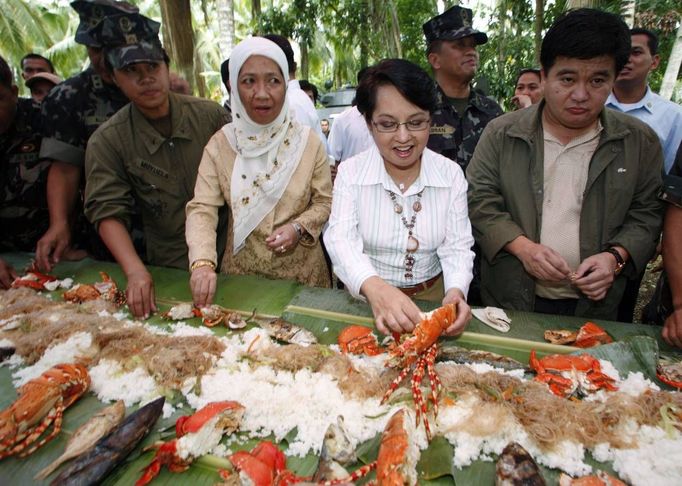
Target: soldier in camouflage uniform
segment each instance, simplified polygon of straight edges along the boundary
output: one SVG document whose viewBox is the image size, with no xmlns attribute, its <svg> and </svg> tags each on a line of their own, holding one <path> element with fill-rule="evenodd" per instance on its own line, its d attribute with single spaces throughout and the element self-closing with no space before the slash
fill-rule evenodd
<svg viewBox="0 0 682 486">
<path fill-rule="evenodd" d="M 487 35 L 472 28 L 472 10 L 456 6 L 424 23 L 423 29 L 428 47 L 427 52 L 428 60 L 433 69 L 438 91 L 439 107 L 432 117 L 428 148 L 457 162 L 464 171 L 472 156 L 477 143 L 483 130 L 489 121 L 503 113 L 499 105 L 471 87 L 471 82 L 475 75 L 478 65 L 478 56 L 476 46 L 487 42 Z"/>
<path fill-rule="evenodd" d="M 103 246 L 83 216 L 80 200 L 84 185 L 83 172 L 86 145 L 90 137 L 99 126 L 126 104 L 128 100 L 113 82 L 104 65 L 101 45 L 87 32 L 105 17 L 123 12 L 138 12 L 137 8 L 127 3 L 110 0 L 77 0 L 70 5 L 79 13 L 80 21 L 75 37 L 75 41 L 86 46 L 91 64 L 89 68 L 55 87 L 42 103 L 42 125 L 43 141 L 40 156 L 52 160 L 48 179 L 47 196 L 50 214 L 50 227 L 38 243 L 36 251 L 37 264 L 47 271 L 63 257 L 74 258 L 86 256 L 83 251 L 73 251 L 73 248 L 87 249 L 97 257 L 104 257 Z"/>
<path fill-rule="evenodd" d="M 11 251 L 33 251 L 36 242 L 48 226 L 48 217 L 45 191 L 48 163 L 39 158 L 41 136 L 30 128 L 31 115 L 18 105 L 18 88 L 13 82 L 11 70 L 5 60 L 0 56 L 0 227 L 4 228 L 0 242 L 0 252 Z M 7 288 L 17 275 L 13 268 L 0 257 L 0 288 Z"/>
<path fill-rule="evenodd" d="M 122 14 L 108 17 L 90 32 L 102 41 L 107 65 L 116 81 L 131 102 L 101 126 L 90 139 L 86 152 L 85 169 L 86 176 L 85 213 L 123 269 L 127 279 L 126 294 L 129 308 L 135 317 L 146 317 L 155 310 L 153 282 L 145 264 L 187 269 L 189 265 L 187 244 L 185 238 L 185 205 L 194 196 L 194 187 L 203 150 L 209 139 L 226 123 L 228 113 L 216 102 L 169 92 L 170 80 L 167 56 L 158 39 L 159 23 L 138 14 Z M 136 210 L 140 214 L 144 233 L 146 254 L 141 257 L 134 248 L 130 234 L 131 219 Z M 223 234 L 218 241 L 226 242 L 224 218 L 217 226 Z"/>
</svg>

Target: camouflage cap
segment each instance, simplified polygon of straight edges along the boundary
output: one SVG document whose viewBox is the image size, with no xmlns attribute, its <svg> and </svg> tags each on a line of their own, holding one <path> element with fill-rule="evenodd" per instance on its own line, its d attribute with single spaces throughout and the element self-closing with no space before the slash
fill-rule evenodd
<svg viewBox="0 0 682 486">
<path fill-rule="evenodd" d="M 486 43 L 488 39 L 486 34 L 472 28 L 472 19 L 473 15 L 471 9 L 455 6 L 443 13 L 430 19 L 430 20 L 423 24 L 423 31 L 428 45 L 437 40 L 454 40 L 469 36 L 473 36 L 478 45 Z"/>
<path fill-rule="evenodd" d="M 104 49 L 104 55 L 114 69 L 120 69 L 130 64 L 142 62 L 153 62 L 164 61 L 165 53 L 158 37 L 160 24 L 155 21 L 137 13 L 108 16 L 88 33 L 97 40 Z"/>
<path fill-rule="evenodd" d="M 134 13 L 139 12 L 138 8 L 125 1 L 105 0 L 77 0 L 71 3 L 71 7 L 79 13 L 80 21 L 75 36 L 75 41 L 86 46 L 100 47 L 97 41 L 88 34 L 88 31 L 97 25 L 104 17 L 124 13 Z"/>
</svg>

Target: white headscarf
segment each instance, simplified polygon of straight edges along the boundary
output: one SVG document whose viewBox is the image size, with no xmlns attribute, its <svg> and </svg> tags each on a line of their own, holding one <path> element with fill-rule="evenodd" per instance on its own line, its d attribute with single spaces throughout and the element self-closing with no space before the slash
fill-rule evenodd
<svg viewBox="0 0 682 486">
<path fill-rule="evenodd" d="M 283 76 L 286 89 L 288 66 L 286 58 L 280 47 L 271 41 L 260 37 L 253 37 L 244 40 L 235 47 L 230 55 L 229 76 L 232 92 L 231 103 L 233 122 L 222 128 L 230 144 L 237 154 L 231 180 L 231 206 L 233 218 L 234 238 L 233 255 L 243 247 L 245 240 L 279 201 L 300 161 L 303 150 L 306 144 L 309 131 L 290 119 L 286 95 L 281 111 L 271 123 L 264 125 L 254 122 L 247 114 L 238 91 L 238 78 L 242 67 L 249 57 L 257 54 L 266 57 L 278 64 Z"/>
</svg>

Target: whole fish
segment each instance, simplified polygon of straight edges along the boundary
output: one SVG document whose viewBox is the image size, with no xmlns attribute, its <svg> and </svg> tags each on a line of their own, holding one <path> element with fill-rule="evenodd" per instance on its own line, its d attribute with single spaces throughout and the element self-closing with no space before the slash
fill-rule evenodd
<svg viewBox="0 0 682 486">
<path fill-rule="evenodd" d="M 545 482 L 540 473 L 538 465 L 530 455 L 520 444 L 514 442 L 507 445 L 500 455 L 496 464 L 496 486 L 545 486 Z"/>
<path fill-rule="evenodd" d="M 101 480 L 123 460 L 148 433 L 161 414 L 166 398 L 162 397 L 149 403 L 130 415 L 107 436 L 99 440 L 93 448 L 79 457 L 66 468 L 51 482 L 51 486 L 82 486 L 99 484 Z"/>
<path fill-rule="evenodd" d="M 326 430 L 321 450 L 321 454 L 317 469 L 313 476 L 313 482 L 319 483 L 329 481 L 336 480 L 348 477 L 348 473 L 343 466 L 357 461 L 356 455 L 344 426 L 344 420 L 343 416 L 337 416 L 337 423 L 331 423 Z"/>
<path fill-rule="evenodd" d="M 259 322 L 259 325 L 272 337 L 278 340 L 293 344 L 298 344 L 304 346 L 306 346 L 317 343 L 317 339 L 313 333 L 308 330 L 280 318 L 277 318 L 267 322 Z"/>
<path fill-rule="evenodd" d="M 123 420 L 125 413 L 125 406 L 123 401 L 120 400 L 113 404 L 102 409 L 94 415 L 85 423 L 77 429 L 69 440 L 62 455 L 36 475 L 33 479 L 44 479 L 59 467 L 63 463 L 82 454 L 94 446 L 98 440 L 106 435 Z"/>
<path fill-rule="evenodd" d="M 514 370 L 519 369 L 528 370 L 527 366 L 509 357 L 490 352 L 479 350 L 472 350 L 455 346 L 444 346 L 439 347 L 437 361 L 452 361 L 459 364 L 474 363 L 481 363 L 506 370 Z"/>
</svg>

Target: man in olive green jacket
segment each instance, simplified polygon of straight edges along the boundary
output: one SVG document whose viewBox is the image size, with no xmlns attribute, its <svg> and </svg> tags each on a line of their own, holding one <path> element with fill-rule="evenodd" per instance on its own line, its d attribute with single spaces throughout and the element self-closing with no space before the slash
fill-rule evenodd
<svg viewBox="0 0 682 486">
<path fill-rule="evenodd" d="M 610 14 L 581 8 L 558 19 L 545 38 L 541 55 L 546 96 L 543 103 L 499 117 L 489 124 L 483 134 L 467 171 L 469 186 L 469 209 L 475 237 L 483 252 L 482 272 L 482 297 L 484 304 L 519 310 L 615 319 L 627 276 L 641 272 L 654 250 L 661 226 L 661 204 L 656 197 L 661 187 L 662 151 L 655 133 L 638 120 L 600 107 L 610 92 L 616 74 L 627 61 L 629 35 L 625 23 Z"/>
</svg>

